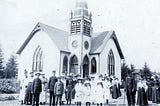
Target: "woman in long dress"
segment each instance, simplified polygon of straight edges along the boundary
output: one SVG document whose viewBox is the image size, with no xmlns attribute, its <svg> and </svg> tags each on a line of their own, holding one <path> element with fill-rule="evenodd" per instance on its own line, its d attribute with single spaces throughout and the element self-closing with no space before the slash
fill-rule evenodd
<svg viewBox="0 0 160 106">
<path fill-rule="evenodd" d="M 159 87 L 157 82 L 158 81 L 154 80 L 154 86 L 152 88 L 152 103 L 158 103 L 158 93 L 157 92 Z"/>
<path fill-rule="evenodd" d="M 65 96 L 66 84 L 66 80 L 65 75 L 64 77 L 63 75 L 61 80 L 64 85 L 64 92 L 62 96 L 62 105 L 65 104 L 66 99 Z"/>
<path fill-rule="evenodd" d="M 75 104 L 81 103 L 82 105 L 83 99 L 83 86 L 84 86 L 82 82 L 82 79 L 78 79 L 78 82 L 75 86 L 75 93 L 76 91 L 75 96 L 75 100 L 73 100 L 77 103 Z"/>
<path fill-rule="evenodd" d="M 115 80 L 116 79 L 112 80 L 112 84 L 111 89 L 112 99 L 117 99 L 118 97 L 118 91 L 117 84 Z"/>
<path fill-rule="evenodd" d="M 138 89 L 137 96 L 137 105 L 143 106 L 147 106 L 148 104 L 146 92 L 145 90 L 146 86 L 144 82 L 142 82 L 142 79 L 140 79 L 137 84 L 137 91 Z"/>
<path fill-rule="evenodd" d="M 109 78 L 105 79 L 103 83 L 105 91 L 105 95 L 104 95 L 107 105 L 111 97 L 111 93 L 110 90 L 111 84 Z"/>
<path fill-rule="evenodd" d="M 85 81 L 84 85 L 83 94 L 84 94 L 83 97 L 83 104 L 86 104 L 86 106 L 90 106 L 91 104 L 92 99 L 91 98 L 91 85 L 89 81 Z"/>
<path fill-rule="evenodd" d="M 104 93 L 105 95 L 105 93 L 102 82 L 100 81 L 98 81 L 97 84 L 95 91 L 96 97 L 95 103 L 98 105 L 102 106 L 105 102 Z"/>
<path fill-rule="evenodd" d="M 47 95 L 46 97 L 47 89 L 48 81 L 44 74 L 42 74 L 42 79 L 41 77 L 42 85 L 42 91 L 40 95 L 40 104 L 45 105 L 47 101 Z"/>
<path fill-rule="evenodd" d="M 19 102 L 20 100 L 21 104 L 24 104 L 25 100 L 24 102 L 25 96 L 25 92 L 27 88 L 28 82 L 28 71 L 26 70 L 24 70 L 24 80 L 23 78 L 20 82 L 20 91 Z"/>
</svg>

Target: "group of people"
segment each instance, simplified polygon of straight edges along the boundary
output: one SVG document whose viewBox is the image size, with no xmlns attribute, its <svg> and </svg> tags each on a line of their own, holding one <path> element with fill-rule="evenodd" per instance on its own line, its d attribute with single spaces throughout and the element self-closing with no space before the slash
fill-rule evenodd
<svg viewBox="0 0 160 106">
<path fill-rule="evenodd" d="M 20 96 L 19 100 L 20 100 L 22 104 L 26 104 L 34 106 L 34 105 L 38 106 L 40 104 L 46 104 L 47 100 L 48 97 L 49 99 L 49 106 L 53 105 L 54 106 L 58 104 L 60 105 L 65 104 L 87 105 L 90 106 L 91 104 L 95 104 L 99 105 L 108 104 L 109 100 L 113 99 L 114 100 L 121 96 L 120 85 L 119 79 L 114 76 L 100 75 L 89 76 L 86 78 L 81 78 L 80 74 L 75 76 L 72 74 L 68 76 L 64 76 L 56 77 L 56 71 L 52 71 L 53 75 L 49 78 L 49 80 L 46 78 L 44 74 L 31 72 L 29 78 L 26 73 L 26 75 L 24 79 L 21 83 L 21 87 Z M 49 96 L 46 95 L 49 94 Z"/>
<path fill-rule="evenodd" d="M 130 74 L 130 76 L 129 74 L 127 78 L 126 76 L 125 84 L 125 88 L 128 104 L 130 106 L 134 106 L 136 105 L 141 106 L 145 106 L 149 105 L 148 102 L 150 101 L 155 104 L 159 104 L 160 102 L 160 87 L 159 83 L 160 85 L 159 78 L 157 76 L 153 76 L 150 78 L 144 78 L 143 76 L 135 77 L 135 74 Z"/>
</svg>

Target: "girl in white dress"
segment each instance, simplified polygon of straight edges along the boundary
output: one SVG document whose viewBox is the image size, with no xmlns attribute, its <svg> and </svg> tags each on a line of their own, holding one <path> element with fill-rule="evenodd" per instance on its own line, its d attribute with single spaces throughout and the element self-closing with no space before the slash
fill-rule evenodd
<svg viewBox="0 0 160 106">
<path fill-rule="evenodd" d="M 111 91 L 110 93 L 111 81 L 110 83 L 109 78 L 108 78 L 106 79 L 105 79 L 103 83 L 105 91 L 104 90 L 105 94 L 104 96 L 105 98 L 107 105 L 108 103 L 111 98 Z"/>
<path fill-rule="evenodd" d="M 74 102 L 75 100 L 76 105 L 78 102 L 81 102 L 82 104 L 83 100 L 83 86 L 84 86 L 82 82 L 82 79 L 78 79 L 78 82 L 75 86 L 75 93 L 76 91 Z"/>
<path fill-rule="evenodd" d="M 64 86 L 64 92 L 62 96 L 62 104 L 65 104 L 66 99 L 65 95 L 66 85 L 66 80 L 65 76 L 62 76 L 61 81 L 63 82 Z"/>
<path fill-rule="evenodd" d="M 105 100 L 104 96 L 105 92 L 104 88 L 103 87 L 102 81 L 98 81 L 97 84 L 95 91 L 96 97 L 96 101 L 94 102 L 98 105 L 102 106 L 104 104 Z"/>
<path fill-rule="evenodd" d="M 86 104 L 86 106 L 90 105 L 88 106 L 90 106 L 91 103 L 90 102 L 92 101 L 91 96 L 91 85 L 89 81 L 85 81 L 84 86 L 83 92 L 84 92 L 83 100 L 83 104 Z"/>
<path fill-rule="evenodd" d="M 42 91 L 40 95 L 40 104 L 45 105 L 47 101 L 47 94 L 46 96 L 47 91 L 47 87 L 48 83 L 47 84 L 48 81 L 46 77 L 45 78 L 45 74 L 41 74 L 42 76 L 41 75 L 42 87 Z"/>
</svg>

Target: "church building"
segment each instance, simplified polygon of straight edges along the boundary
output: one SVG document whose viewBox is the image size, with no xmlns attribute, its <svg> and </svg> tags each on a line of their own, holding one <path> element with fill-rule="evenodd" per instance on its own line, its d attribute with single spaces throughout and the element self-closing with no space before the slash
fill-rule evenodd
<svg viewBox="0 0 160 106">
<path fill-rule="evenodd" d="M 115 31 L 105 31 L 97 33 L 93 33 L 92 22 L 92 15 L 88 9 L 87 3 L 83 1 L 77 1 L 74 9 L 71 13 L 70 22 L 70 31 L 66 32 L 62 30 L 39 22 L 35 27 L 21 46 L 16 53 L 19 55 L 19 67 L 18 78 L 20 79 L 24 77 L 24 70 L 36 72 L 43 72 L 48 79 L 52 74 L 52 70 L 56 70 L 56 76 L 63 75 L 68 75 L 71 73 L 75 74 L 80 74 L 83 78 L 89 75 L 98 74 L 103 74 L 114 75 L 121 79 L 121 61 L 124 57 L 119 44 L 116 36 Z"/>
</svg>

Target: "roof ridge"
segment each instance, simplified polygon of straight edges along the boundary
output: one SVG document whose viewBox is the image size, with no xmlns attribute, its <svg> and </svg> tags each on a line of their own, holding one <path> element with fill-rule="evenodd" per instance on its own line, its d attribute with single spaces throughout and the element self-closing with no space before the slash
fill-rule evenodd
<svg viewBox="0 0 160 106">
<path fill-rule="evenodd" d="M 69 34 L 68 32 L 58 28 L 44 23 L 40 22 L 36 23 L 39 25 L 45 26 L 56 29 L 57 30 L 65 32 Z"/>
</svg>

